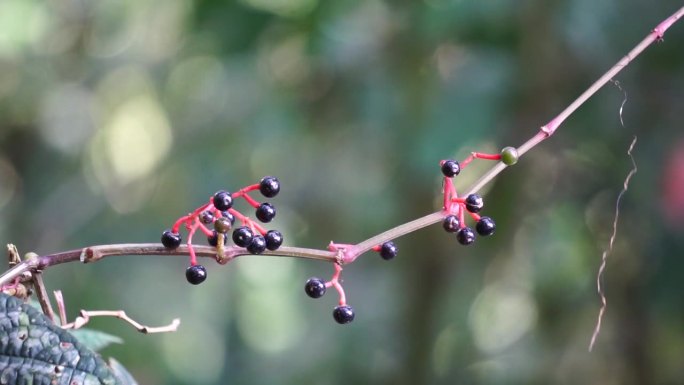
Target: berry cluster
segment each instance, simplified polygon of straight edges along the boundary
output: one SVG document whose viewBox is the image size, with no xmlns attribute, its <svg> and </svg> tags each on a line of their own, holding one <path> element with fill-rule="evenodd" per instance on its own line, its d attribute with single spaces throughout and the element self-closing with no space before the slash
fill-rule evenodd
<svg viewBox="0 0 684 385">
<path fill-rule="evenodd" d="M 190 256 L 190 266 L 186 271 L 186 279 L 192 284 L 200 284 L 206 279 L 207 273 L 203 265 L 198 264 L 192 245 L 192 237 L 198 229 L 207 236 L 208 243 L 217 248 L 217 258 L 222 258 L 224 246 L 227 242 L 227 233 L 232 229 L 232 240 L 235 245 L 244 248 L 252 254 L 260 254 L 267 250 L 276 251 L 283 242 L 283 237 L 280 231 L 274 230 L 267 230 L 257 223 L 233 208 L 234 199 L 242 198 L 255 209 L 255 216 L 260 222 L 267 223 L 272 221 L 276 214 L 276 209 L 272 204 L 267 202 L 261 203 L 250 197 L 249 192 L 257 190 L 266 198 L 273 198 L 280 192 L 280 182 L 276 177 L 266 176 L 258 183 L 243 188 L 232 194 L 223 190 L 218 191 L 210 198 L 209 202 L 201 206 L 189 214 L 177 219 L 172 228 L 162 232 L 161 241 L 164 246 L 170 249 L 174 249 L 180 246 L 182 238 L 179 232 L 180 227 L 184 225 L 188 232 L 188 239 L 187 244 Z M 241 226 L 234 228 L 236 219 L 240 222 Z"/>
<path fill-rule="evenodd" d="M 304 290 L 307 295 L 312 298 L 321 298 L 326 292 L 327 288 L 334 287 L 337 291 L 339 295 L 338 305 L 333 310 L 333 317 L 336 322 L 340 324 L 346 324 L 352 322 L 355 316 L 354 309 L 346 303 L 346 296 L 340 278 L 342 267 L 340 263 L 335 263 L 335 272 L 329 281 L 325 281 L 319 278 L 315 277 L 308 279 L 305 285 Z M 394 242 L 389 241 L 373 248 L 374 251 L 378 252 L 382 259 L 387 260 L 393 259 L 398 253 L 398 249 Z M 329 250 L 343 253 L 345 249 L 352 246 L 332 243 L 328 246 Z"/>
<path fill-rule="evenodd" d="M 444 230 L 449 233 L 455 233 L 457 241 L 463 245 L 471 245 L 476 239 L 475 231 L 482 236 L 488 236 L 494 233 L 496 226 L 494 220 L 487 216 L 479 216 L 484 204 L 482 197 L 476 194 L 470 194 L 463 198 L 458 196 L 453 181 L 453 177 L 457 176 L 469 163 L 475 159 L 499 160 L 508 166 L 517 163 L 518 153 L 514 147 L 506 147 L 498 154 L 486 154 L 474 152 L 467 158 L 460 163 L 452 159 L 440 161 L 441 169 L 444 176 L 444 210 L 446 214 L 442 222 Z M 466 211 L 476 223 L 475 230 L 465 224 L 465 215 Z"/>
</svg>

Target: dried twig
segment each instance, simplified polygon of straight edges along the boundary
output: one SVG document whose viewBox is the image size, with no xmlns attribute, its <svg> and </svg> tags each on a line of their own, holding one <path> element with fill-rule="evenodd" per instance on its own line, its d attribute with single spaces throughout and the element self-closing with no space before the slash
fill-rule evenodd
<svg viewBox="0 0 684 385">
<path fill-rule="evenodd" d="M 76 329 L 80 328 L 89 322 L 91 317 L 115 317 L 123 320 L 131 325 L 140 332 L 145 334 L 171 332 L 175 332 L 180 324 L 180 319 L 176 318 L 168 325 L 157 327 L 150 327 L 139 323 L 130 317 L 122 310 L 110 311 L 106 310 L 100 311 L 91 311 L 81 310 L 78 317 L 71 323 L 63 324 L 62 329 Z"/>
</svg>

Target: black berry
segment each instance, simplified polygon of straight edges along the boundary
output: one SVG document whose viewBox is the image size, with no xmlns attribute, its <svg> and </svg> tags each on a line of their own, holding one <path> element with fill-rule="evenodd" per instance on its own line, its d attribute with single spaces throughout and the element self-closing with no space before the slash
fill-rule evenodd
<svg viewBox="0 0 684 385">
<path fill-rule="evenodd" d="M 354 319 L 354 312 L 352 307 L 347 305 L 343 305 L 335 307 L 333 313 L 333 317 L 337 323 L 342 324 L 346 324 L 352 322 Z"/>
<path fill-rule="evenodd" d="M 449 215 L 444 218 L 444 219 L 442 224 L 445 231 L 452 233 L 457 232 L 460 227 L 460 222 L 456 215 Z"/>
<path fill-rule="evenodd" d="M 207 240 L 209 244 L 210 245 L 216 247 L 218 243 L 218 234 L 216 230 L 213 230 L 211 236 L 207 236 Z M 225 245 L 227 241 L 227 237 L 225 235 L 224 238 L 223 242 Z"/>
<path fill-rule="evenodd" d="M 213 199 L 213 203 L 216 209 L 223 211 L 230 209 L 233 205 L 233 201 L 232 197 L 230 193 L 222 190 L 220 190 L 214 194 Z"/>
<path fill-rule="evenodd" d="M 252 240 L 246 248 L 251 254 L 259 254 L 263 253 L 266 249 L 266 242 L 263 236 L 262 236 L 258 234 L 254 236 L 253 236 Z"/>
<path fill-rule="evenodd" d="M 200 213 L 199 218 L 202 223 L 207 224 L 211 224 L 214 220 L 215 218 L 213 214 L 209 211 L 204 211 Z"/>
<path fill-rule="evenodd" d="M 223 217 L 218 217 L 214 222 L 214 229 L 219 232 L 224 233 L 226 233 L 231 230 L 232 226 L 232 225 L 231 221 L 227 218 Z"/>
<path fill-rule="evenodd" d="M 447 177 L 453 177 L 459 174 L 461 169 L 458 161 L 452 160 L 445 160 L 441 167 L 441 170 L 443 174 Z"/>
<path fill-rule="evenodd" d="M 276 214 L 275 207 L 269 203 L 262 203 L 256 210 L 256 217 L 262 222 L 267 223 L 273 220 Z"/>
<path fill-rule="evenodd" d="M 472 244 L 475 240 L 475 234 L 471 228 L 469 227 L 466 227 L 459 229 L 456 234 L 456 237 L 459 243 L 463 245 L 468 245 Z"/>
<path fill-rule="evenodd" d="M 232 234 L 232 239 L 236 246 L 243 247 L 247 247 L 251 242 L 254 235 L 251 229 L 245 226 L 243 226 L 234 230 Z"/>
<path fill-rule="evenodd" d="M 182 239 L 180 233 L 175 233 L 170 230 L 166 230 L 162 233 L 161 240 L 162 244 L 167 248 L 171 249 L 175 249 L 179 247 Z"/>
<path fill-rule="evenodd" d="M 466 197 L 465 202 L 466 209 L 470 212 L 475 213 L 479 212 L 483 207 L 484 203 L 482 197 L 476 194 L 471 194 Z"/>
<path fill-rule="evenodd" d="M 197 285 L 203 282 L 207 278 L 207 273 L 205 267 L 201 265 L 195 265 L 187 268 L 186 271 L 186 278 L 188 282 L 194 285 Z"/>
<path fill-rule="evenodd" d="M 230 221 L 231 225 L 234 224 L 235 220 L 235 219 L 234 215 L 227 211 L 222 211 L 221 213 L 222 217 L 226 218 Z"/>
<path fill-rule="evenodd" d="M 320 298 L 325 294 L 326 290 L 325 282 L 323 280 L 314 277 L 307 280 L 304 288 L 307 295 L 312 298 Z"/>
<path fill-rule="evenodd" d="M 279 193 L 280 189 L 280 184 L 279 180 L 275 177 L 271 176 L 266 176 L 260 181 L 259 185 L 259 189 L 262 195 L 268 198 L 275 197 Z"/>
<path fill-rule="evenodd" d="M 476 230 L 479 235 L 486 236 L 492 235 L 495 231 L 496 226 L 494 221 L 489 217 L 483 216 L 476 224 Z"/>
<path fill-rule="evenodd" d="M 386 260 L 388 260 L 392 259 L 397 256 L 398 252 L 398 249 L 396 245 L 391 241 L 389 241 L 382 244 L 379 252 L 381 257 Z"/>
<path fill-rule="evenodd" d="M 269 230 L 265 236 L 266 246 L 267 249 L 272 251 L 276 250 L 282 245 L 283 241 L 283 237 L 281 233 L 279 231 L 275 230 Z"/>
</svg>

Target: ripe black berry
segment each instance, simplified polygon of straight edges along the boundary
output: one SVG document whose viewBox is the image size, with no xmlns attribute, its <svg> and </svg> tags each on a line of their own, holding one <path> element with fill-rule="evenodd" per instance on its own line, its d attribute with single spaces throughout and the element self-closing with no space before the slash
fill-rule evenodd
<svg viewBox="0 0 684 385">
<path fill-rule="evenodd" d="M 325 294 L 326 290 L 325 282 L 318 278 L 314 277 L 307 280 L 304 288 L 307 295 L 312 298 L 320 298 Z"/>
<path fill-rule="evenodd" d="M 214 229 L 219 232 L 224 233 L 226 233 L 231 230 L 232 226 L 232 225 L 231 221 L 227 218 L 223 217 L 218 217 L 214 222 Z"/>
<path fill-rule="evenodd" d="M 483 207 L 484 203 L 482 197 L 476 194 L 471 194 L 466 197 L 465 202 L 466 209 L 470 212 L 475 213 L 479 212 Z"/>
<path fill-rule="evenodd" d="M 460 227 L 460 222 L 457 217 L 456 215 L 449 215 L 444 218 L 444 219 L 442 224 L 445 231 L 452 233 L 457 232 Z"/>
<path fill-rule="evenodd" d="M 186 278 L 188 282 L 194 285 L 197 285 L 203 282 L 207 278 L 207 273 L 205 267 L 201 265 L 195 265 L 187 268 L 186 271 Z"/>
<path fill-rule="evenodd" d="M 267 223 L 271 221 L 275 217 L 276 213 L 275 207 L 269 203 L 262 203 L 256 210 L 256 217 L 262 222 Z"/>
<path fill-rule="evenodd" d="M 344 306 L 339 306 L 335 307 L 333 313 L 333 317 L 337 323 L 342 324 L 346 324 L 352 322 L 354 319 L 354 312 L 352 307 L 347 305 L 342 305 Z"/>
<path fill-rule="evenodd" d="M 161 240 L 162 244 L 167 248 L 171 249 L 175 249 L 179 247 L 182 239 L 180 233 L 175 233 L 170 230 L 166 230 L 162 233 Z"/>
<path fill-rule="evenodd" d="M 475 240 L 475 234 L 471 228 L 469 227 L 466 227 L 459 229 L 456 234 L 456 237 L 459 243 L 463 245 L 468 245 L 472 244 Z"/>
<path fill-rule="evenodd" d="M 204 211 L 200 213 L 199 218 L 202 223 L 207 224 L 211 224 L 214 220 L 215 218 L 213 214 L 209 211 Z"/>
<path fill-rule="evenodd" d="M 213 199 L 213 203 L 216 209 L 223 211 L 230 209 L 233 205 L 233 201 L 232 197 L 230 193 L 222 190 L 220 190 L 214 194 Z"/>
<path fill-rule="evenodd" d="M 271 176 L 266 176 L 261 180 L 259 185 L 259 189 L 262 195 L 268 198 L 275 197 L 279 193 L 280 189 L 280 184 L 279 180 L 275 177 Z"/>
<path fill-rule="evenodd" d="M 441 167 L 441 170 L 443 174 L 447 177 L 453 177 L 459 174 L 461 169 L 458 161 L 452 160 L 445 160 Z"/>
<path fill-rule="evenodd" d="M 269 230 L 265 236 L 266 246 L 267 249 L 272 251 L 276 250 L 282 245 L 283 241 L 283 237 L 281 233 L 279 231 L 275 230 Z"/>
<path fill-rule="evenodd" d="M 396 246 L 393 241 L 389 241 L 382 244 L 380 250 L 380 255 L 383 259 L 388 260 L 389 260 L 397 256 L 398 252 L 398 248 Z"/>
<path fill-rule="evenodd" d="M 236 246 L 243 247 L 247 247 L 251 242 L 254 235 L 251 229 L 245 226 L 243 226 L 234 230 L 232 234 L 232 239 Z"/>
<path fill-rule="evenodd" d="M 228 211 L 222 211 L 221 213 L 222 217 L 226 218 L 230 221 L 231 225 L 234 224 L 235 220 L 235 218 L 233 214 L 232 214 Z"/>
<path fill-rule="evenodd" d="M 207 237 L 207 242 L 208 240 L 209 245 L 216 247 L 218 243 L 218 234 L 216 230 L 212 230 L 212 235 Z M 226 244 L 227 242 L 227 238 L 225 235 L 224 238 L 223 243 Z"/>
<path fill-rule="evenodd" d="M 476 225 L 476 230 L 478 234 L 484 236 L 488 236 L 493 234 L 496 226 L 494 221 L 490 217 L 482 216 Z"/>
<path fill-rule="evenodd" d="M 246 248 L 251 254 L 259 254 L 263 253 L 266 249 L 266 242 L 263 236 L 259 234 L 258 234 L 254 236 L 253 236 L 252 240 Z"/>
</svg>

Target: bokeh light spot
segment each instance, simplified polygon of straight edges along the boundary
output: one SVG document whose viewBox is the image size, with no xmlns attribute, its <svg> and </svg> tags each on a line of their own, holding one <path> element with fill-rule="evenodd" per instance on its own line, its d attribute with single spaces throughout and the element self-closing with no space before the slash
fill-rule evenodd
<svg viewBox="0 0 684 385">
<path fill-rule="evenodd" d="M 501 351 L 521 338 L 536 323 L 537 313 L 537 307 L 531 295 L 525 290 L 493 284 L 488 286 L 478 295 L 471 308 L 469 318 L 470 327 L 473 334 L 477 347 L 483 351 L 490 353 Z"/>
<path fill-rule="evenodd" d="M 204 384 L 217 383 L 222 373 L 226 354 L 223 335 L 215 330 L 211 325 L 204 323 L 196 317 L 191 323 L 192 328 L 182 332 L 166 334 L 162 342 L 162 354 L 168 369 L 171 373 L 171 377 L 188 384 Z"/>
<path fill-rule="evenodd" d="M 167 155 L 170 149 L 172 141 L 172 135 L 167 118 L 158 103 L 152 98 L 143 96 L 130 100 L 119 108 L 104 129 L 106 155 L 115 175 L 121 183 L 126 183 L 145 176 L 151 172 Z"/>
</svg>

